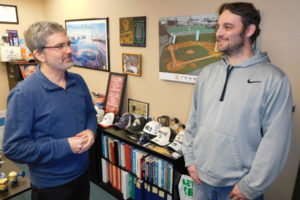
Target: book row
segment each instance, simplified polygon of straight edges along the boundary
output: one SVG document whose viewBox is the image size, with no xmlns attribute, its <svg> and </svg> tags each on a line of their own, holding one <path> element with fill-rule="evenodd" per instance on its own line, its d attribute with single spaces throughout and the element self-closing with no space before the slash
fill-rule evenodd
<svg viewBox="0 0 300 200">
<path fill-rule="evenodd" d="M 164 191 L 153 185 L 148 183 L 143 180 L 138 178 L 132 174 L 111 163 L 103 158 L 101 158 L 102 172 L 102 183 L 108 183 L 114 188 L 122 193 L 124 199 L 147 200 L 171 200 L 172 196 Z"/>
<path fill-rule="evenodd" d="M 137 178 L 142 179 L 149 183 L 153 184 L 166 191 L 172 194 L 173 176 L 173 164 L 163 159 L 147 153 L 143 151 L 109 136 L 102 133 L 102 156 L 108 160 L 114 165 L 118 166 L 135 175 Z"/>
</svg>

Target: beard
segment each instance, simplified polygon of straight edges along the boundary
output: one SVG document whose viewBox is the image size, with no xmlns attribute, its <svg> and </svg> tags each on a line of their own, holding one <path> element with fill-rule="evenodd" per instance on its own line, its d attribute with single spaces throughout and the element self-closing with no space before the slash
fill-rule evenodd
<svg viewBox="0 0 300 200">
<path fill-rule="evenodd" d="M 218 46 L 218 51 L 223 53 L 228 56 L 231 56 L 239 52 L 245 45 L 244 36 L 245 38 L 245 29 L 243 29 L 241 33 L 235 39 L 227 40 L 229 43 L 226 47 L 222 48 L 219 48 Z M 220 39 L 222 39 L 221 37 Z"/>
<path fill-rule="evenodd" d="M 49 66 L 53 68 L 53 69 L 60 70 L 64 71 L 69 69 L 73 67 L 72 55 L 67 55 L 63 57 L 58 59 L 48 58 L 46 61 L 48 65 Z"/>
</svg>

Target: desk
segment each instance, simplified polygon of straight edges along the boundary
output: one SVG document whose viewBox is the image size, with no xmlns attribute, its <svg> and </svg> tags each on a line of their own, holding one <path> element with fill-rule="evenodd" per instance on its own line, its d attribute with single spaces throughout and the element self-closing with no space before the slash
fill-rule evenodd
<svg viewBox="0 0 300 200">
<path fill-rule="evenodd" d="M 9 181 L 8 187 L 8 191 L 4 192 L 0 192 L 0 200 L 5 199 L 7 199 L 19 194 L 30 189 L 31 188 L 30 181 L 27 175 L 23 176 L 25 177 L 18 177 L 18 182 L 12 186 L 10 182 Z M 0 170 L 0 172 L 4 172 L 7 178 L 10 171 L 15 171 L 18 173 L 22 172 L 21 171 L 12 161 L 4 157 L 1 159 L 5 162 L 1 165 Z"/>
</svg>

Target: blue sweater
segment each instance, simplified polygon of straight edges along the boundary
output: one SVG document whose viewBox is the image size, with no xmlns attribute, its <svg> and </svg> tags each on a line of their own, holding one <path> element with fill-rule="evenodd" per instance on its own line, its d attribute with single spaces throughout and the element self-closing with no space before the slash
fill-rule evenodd
<svg viewBox="0 0 300 200">
<path fill-rule="evenodd" d="M 183 145 L 183 150 L 186 167 L 195 164 L 200 179 L 213 186 L 227 186 L 237 184 L 238 188 L 247 198 L 252 199 L 262 194 L 271 183 L 277 178 L 287 159 L 290 147 L 292 134 L 292 95 L 289 80 L 285 73 L 270 63 L 267 54 L 256 50 L 253 57 L 233 67 L 227 82 L 227 89 L 225 90 L 226 69 L 230 64 L 225 56 L 222 60 L 205 67 L 201 72 L 195 87 L 189 119 L 186 127 Z"/>
<path fill-rule="evenodd" d="M 84 81 L 80 75 L 68 72 L 65 72 L 66 80 L 66 89 L 63 88 L 49 81 L 38 68 L 37 71 L 18 84 L 9 95 L 7 103 L 7 112 L 3 142 L 3 149 L 5 156 L 14 161 L 28 164 L 31 178 L 31 183 L 38 188 L 43 188 L 57 186 L 67 183 L 75 179 L 81 175 L 87 170 L 89 160 L 87 151 L 81 154 L 73 154 L 67 139 L 86 129 L 91 129 L 95 134 L 97 129 L 96 113 L 89 91 Z"/>
</svg>

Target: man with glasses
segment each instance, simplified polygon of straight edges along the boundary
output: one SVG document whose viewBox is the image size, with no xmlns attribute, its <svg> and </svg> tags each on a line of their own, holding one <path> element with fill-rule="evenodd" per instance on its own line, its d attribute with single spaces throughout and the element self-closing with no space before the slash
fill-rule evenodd
<svg viewBox="0 0 300 200">
<path fill-rule="evenodd" d="M 35 200 L 39 199 L 64 200 L 68 199 L 72 200 L 76 199 L 85 200 L 89 200 L 89 179 L 87 171 L 89 159 L 87 151 L 93 144 L 97 126 L 96 113 L 87 85 L 81 76 L 67 71 L 73 65 L 72 60 L 72 51 L 70 47 L 70 42 L 63 27 L 57 23 L 49 22 L 37 22 L 29 27 L 24 34 L 26 44 L 33 54 L 36 59 L 40 62 L 40 67 L 31 75 L 21 82 L 10 92 L 7 103 L 7 112 L 3 143 L 3 150 L 6 157 L 16 162 L 25 163 L 29 166 L 32 189 L 32 199 Z"/>
</svg>

